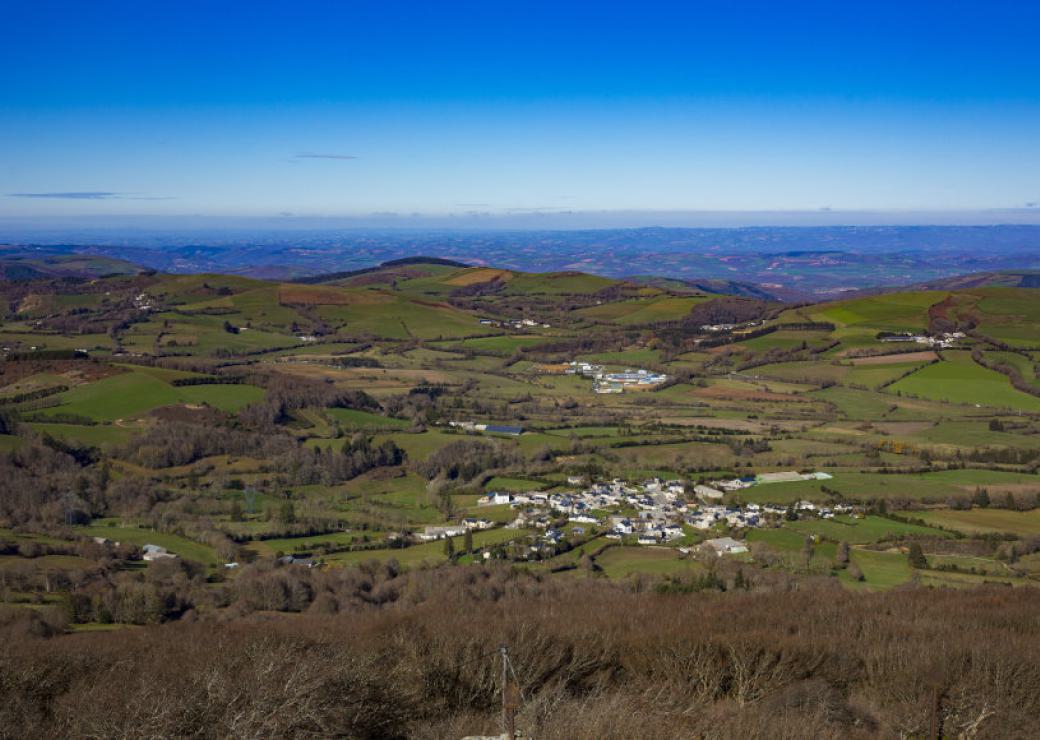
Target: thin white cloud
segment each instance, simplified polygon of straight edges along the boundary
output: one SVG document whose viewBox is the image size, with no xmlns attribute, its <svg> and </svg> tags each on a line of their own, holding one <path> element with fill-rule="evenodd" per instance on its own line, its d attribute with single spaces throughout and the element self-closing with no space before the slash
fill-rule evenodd
<svg viewBox="0 0 1040 740">
<path fill-rule="evenodd" d="M 327 153 L 316 153 L 306 152 L 304 153 L 299 153 L 295 155 L 296 158 L 309 159 L 347 160 L 352 160 L 360 158 L 356 155 Z"/>
</svg>

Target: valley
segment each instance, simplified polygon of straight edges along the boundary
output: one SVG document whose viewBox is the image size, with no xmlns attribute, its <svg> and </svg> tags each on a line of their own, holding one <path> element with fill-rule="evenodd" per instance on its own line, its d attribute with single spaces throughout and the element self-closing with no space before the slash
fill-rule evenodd
<svg viewBox="0 0 1040 740">
<path fill-rule="evenodd" d="M 576 273 L 520 273 L 418 259 L 323 282 L 273 283 L 241 277 L 150 273 L 8 283 L 0 396 L 9 485 L 25 488 L 1 500 L 8 536 L 71 556 L 94 538 L 125 549 L 156 543 L 178 558 L 199 562 L 206 579 L 227 588 L 242 567 L 285 556 L 323 569 L 377 560 L 408 568 L 502 560 L 551 577 L 634 578 L 714 572 L 719 560 L 704 543 L 721 537 L 739 540 L 743 576 L 774 570 L 788 578 L 829 577 L 849 588 L 885 589 L 911 581 L 950 586 L 987 582 L 1032 586 L 1040 457 L 1040 394 L 1036 377 L 1040 318 L 1031 289 L 982 286 L 958 290 L 896 292 L 835 302 L 795 305 L 632 283 Z M 70 575 L 57 561 L 13 554 L 7 557 L 9 600 L 31 599 L 52 571 Z M 622 493 L 607 505 L 574 508 L 569 497 L 609 484 Z M 96 581 L 118 584 L 123 565 L 86 576 L 77 560 L 71 593 Z M 923 546 L 927 567 L 907 566 L 908 547 Z M 73 620 L 90 625 L 106 615 L 92 608 Z M 52 474 L 38 474 L 39 455 L 55 457 Z M 837 546 L 851 548 L 843 564 L 834 560 Z M 116 562 L 132 566 L 134 552 L 123 550 Z M 134 490 L 117 504 L 110 488 Z M 176 610 L 154 613 L 149 619 L 176 619 Z M 718 485 L 728 479 L 750 481 L 729 490 Z"/>
</svg>

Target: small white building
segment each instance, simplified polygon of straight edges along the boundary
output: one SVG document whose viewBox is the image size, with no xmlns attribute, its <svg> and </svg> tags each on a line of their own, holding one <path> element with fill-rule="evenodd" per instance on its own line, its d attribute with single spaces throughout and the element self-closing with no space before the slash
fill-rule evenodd
<svg viewBox="0 0 1040 740">
<path fill-rule="evenodd" d="M 719 500 L 724 497 L 724 493 L 714 488 L 704 485 L 699 484 L 694 486 L 694 494 L 701 498 L 712 500 Z"/>
<path fill-rule="evenodd" d="M 142 558 L 145 561 L 150 562 L 165 559 L 171 559 L 179 557 L 176 554 L 168 552 L 164 547 L 152 544 L 145 544 L 142 549 L 143 553 Z"/>
<path fill-rule="evenodd" d="M 723 537 L 708 540 L 703 543 L 702 547 L 715 552 L 719 556 L 726 554 L 738 554 L 748 552 L 748 548 L 744 543 L 729 537 Z"/>
<path fill-rule="evenodd" d="M 468 528 L 462 525 L 455 525 L 453 526 L 427 526 L 423 532 L 416 535 L 419 540 L 424 541 L 434 541 L 446 538 L 464 535 Z"/>
</svg>

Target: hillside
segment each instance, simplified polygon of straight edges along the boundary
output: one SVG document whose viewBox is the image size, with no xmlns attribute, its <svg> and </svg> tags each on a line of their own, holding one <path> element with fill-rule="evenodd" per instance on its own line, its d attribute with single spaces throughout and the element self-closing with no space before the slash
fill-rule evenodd
<svg viewBox="0 0 1040 740">
<path fill-rule="evenodd" d="M 0 567 L 20 614 L 65 598 L 74 629 L 195 619 L 234 621 L 255 613 L 349 612 L 366 600 L 391 600 L 451 567 L 478 574 L 507 565 L 542 589 L 603 582 L 612 594 L 820 588 L 879 592 L 910 583 L 944 588 L 995 583 L 1024 587 L 1039 586 L 1040 312 L 1033 289 L 1011 287 L 895 292 L 796 306 L 754 295 L 721 295 L 666 281 L 650 285 L 569 271 L 545 273 L 410 260 L 317 283 L 267 281 L 231 275 L 142 273 L 76 280 L 49 278 L 0 282 L 5 312 L 0 330 L 0 478 L 10 493 L 0 497 Z M 389 586 L 353 587 L 383 569 Z M 176 556 L 147 564 L 145 544 Z"/>
<path fill-rule="evenodd" d="M 526 614 L 542 625 L 541 605 L 631 604 L 631 614 L 661 614 L 663 606 L 755 600 L 742 614 L 799 614 L 801 599 L 842 605 L 842 633 L 866 597 L 899 609 L 905 591 L 871 597 L 857 593 L 933 587 L 949 594 L 994 584 L 1015 587 L 1026 610 L 1040 581 L 1040 379 L 1040 306 L 1032 289 L 1002 287 L 894 292 L 795 307 L 757 295 L 720 295 L 665 280 L 652 286 L 573 272 L 534 273 L 421 260 L 397 263 L 316 283 L 267 281 L 228 275 L 127 274 L 87 279 L 48 278 L 0 282 L 5 312 L 0 330 L 0 578 L 6 586 L 0 633 L 19 646 L 25 636 L 171 623 L 134 632 L 143 641 L 199 621 L 203 636 L 222 623 L 238 631 L 278 614 L 280 628 L 325 634 L 322 620 L 395 619 L 430 618 L 452 630 L 423 633 L 442 646 L 466 632 L 443 609 L 503 610 L 495 625 Z M 515 631 L 499 636 L 528 670 L 545 647 L 529 650 Z M 84 635 L 81 643 L 103 653 L 111 635 Z M 893 714 L 880 697 L 869 721 L 881 724 Z M 949 607 L 986 609 L 970 591 Z M 370 643 L 383 652 L 391 633 L 375 631 Z M 614 622 L 596 634 L 624 635 L 627 628 Z M 482 655 L 451 649 L 469 667 Z M 409 717 L 428 711 L 413 696 Z"/>
<path fill-rule="evenodd" d="M 986 287 L 1040 288 L 1040 271 L 1031 270 L 1027 271 L 1008 271 L 975 273 L 928 281 L 913 287 L 924 290 L 956 290 Z"/>
<path fill-rule="evenodd" d="M 769 301 L 795 302 L 811 300 L 811 295 L 796 290 L 772 288 L 753 283 L 719 279 L 686 280 L 653 276 L 636 276 L 629 279 L 638 283 L 675 291 L 691 291 L 697 293 L 740 296 Z"/>
<path fill-rule="evenodd" d="M 79 255 L 66 255 L 40 254 L 35 250 L 26 250 L 22 248 L 0 245 L 0 281 L 21 281 L 57 278 L 89 279 L 112 275 L 130 275 L 142 273 L 145 269 L 126 261 L 109 257 L 85 254 Z"/>
</svg>

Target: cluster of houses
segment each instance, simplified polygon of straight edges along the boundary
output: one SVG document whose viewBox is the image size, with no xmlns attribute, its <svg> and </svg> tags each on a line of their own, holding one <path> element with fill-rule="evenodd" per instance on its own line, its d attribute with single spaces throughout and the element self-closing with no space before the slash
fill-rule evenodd
<svg viewBox="0 0 1040 740">
<path fill-rule="evenodd" d="M 751 328 L 761 325 L 763 321 L 750 321 L 752 322 L 736 323 L 704 324 L 700 326 L 701 331 L 713 333 L 727 332 L 740 328 Z"/>
<path fill-rule="evenodd" d="M 786 474 L 762 474 L 765 480 L 756 482 L 755 478 L 712 482 L 719 487 L 697 485 L 692 488 L 695 500 L 687 497 L 687 487 L 683 481 L 652 479 L 634 486 L 619 479 L 594 484 L 575 492 L 527 492 L 523 493 L 491 492 L 478 501 L 481 506 L 508 505 L 517 511 L 515 517 L 507 526 L 511 528 L 541 530 L 540 538 L 548 544 L 557 544 L 565 534 L 558 528 L 560 518 L 565 516 L 573 535 L 582 536 L 592 527 L 611 539 L 635 538 L 637 544 L 654 545 L 681 540 L 689 530 L 706 531 L 724 527 L 733 530 L 770 526 L 789 513 L 789 507 L 769 504 L 722 504 L 722 488 L 732 491 L 758 484 L 795 479 Z M 802 500 L 793 507 L 798 514 L 830 519 L 839 514 L 853 513 L 853 507 L 841 504 L 821 506 Z M 794 473 L 799 481 L 816 475 Z M 583 483 L 580 478 L 568 479 L 570 485 Z"/>
<path fill-rule="evenodd" d="M 142 556 L 142 560 L 148 562 L 179 558 L 176 554 L 168 551 L 166 548 L 155 544 L 146 544 L 141 547 Z M 91 538 L 96 544 L 116 547 L 120 546 L 120 542 L 101 536 L 95 536 Z"/>
<path fill-rule="evenodd" d="M 134 307 L 139 310 L 147 311 L 153 309 L 152 299 L 147 293 L 140 293 L 133 297 L 133 301 Z"/>
<path fill-rule="evenodd" d="M 495 524 L 486 518 L 471 518 L 462 519 L 461 524 L 442 526 L 427 526 L 424 531 L 416 534 L 416 538 L 424 542 L 434 541 L 463 535 L 468 531 L 482 530 L 492 528 Z"/>
<path fill-rule="evenodd" d="M 926 345 L 934 348 L 943 349 L 949 348 L 957 345 L 959 341 L 965 339 L 967 335 L 963 332 L 958 331 L 941 333 L 937 336 L 923 335 L 916 335 L 908 332 L 904 333 L 886 335 L 879 337 L 881 342 L 910 343 L 914 343 Z"/>
<path fill-rule="evenodd" d="M 479 321 L 480 325 L 484 326 L 517 330 L 521 331 L 538 327 L 543 328 L 550 328 L 551 324 L 528 319 L 516 319 L 502 320 L 486 318 L 481 318 Z"/>
<path fill-rule="evenodd" d="M 593 379 L 594 383 L 593 388 L 594 392 L 601 394 L 622 393 L 626 387 L 650 387 L 659 385 L 669 380 L 669 375 L 657 373 L 644 369 L 627 369 L 621 372 L 607 372 L 604 366 L 586 362 L 572 361 L 566 366 L 565 373 L 572 375 L 579 375 Z"/>
<path fill-rule="evenodd" d="M 700 498 L 706 500 L 721 500 L 726 492 L 733 492 L 759 485 L 772 483 L 793 482 L 809 480 L 829 480 L 833 478 L 831 474 L 823 472 L 802 473 L 795 471 L 781 471 L 747 476 L 731 479 L 726 479 L 709 481 L 705 484 L 694 485 L 694 493 Z"/>
</svg>

